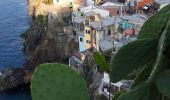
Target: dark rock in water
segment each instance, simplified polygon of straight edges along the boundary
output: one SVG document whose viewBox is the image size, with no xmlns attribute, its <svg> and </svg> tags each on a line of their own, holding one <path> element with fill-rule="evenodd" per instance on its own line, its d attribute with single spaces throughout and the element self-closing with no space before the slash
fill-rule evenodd
<svg viewBox="0 0 170 100">
<path fill-rule="evenodd" d="M 6 90 L 2 92 L 0 92 L 0 99 L 3 100 L 32 100 L 31 97 L 30 84 L 20 84 L 22 85 L 18 85 L 18 86 L 11 89 Z"/>
<path fill-rule="evenodd" d="M 12 88 L 24 83 L 25 83 L 25 78 L 26 70 L 22 68 L 9 68 L 11 69 L 6 69 L 2 71 L 1 70 L 0 83 L 0 91 L 4 91 L 4 90 Z"/>
</svg>

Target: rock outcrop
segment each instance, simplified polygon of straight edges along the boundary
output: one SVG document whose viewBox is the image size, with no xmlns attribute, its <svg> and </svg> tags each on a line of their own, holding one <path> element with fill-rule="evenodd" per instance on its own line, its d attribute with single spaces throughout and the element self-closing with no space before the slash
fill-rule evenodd
<svg viewBox="0 0 170 100">
<path fill-rule="evenodd" d="M 34 26 L 38 24 L 35 21 L 35 25 L 33 23 L 33 27 L 28 30 L 25 34 L 24 51 L 27 57 L 27 62 L 23 65 L 26 67 L 33 67 L 33 70 L 37 65 L 48 62 L 53 62 L 68 63 L 67 61 L 69 57 L 73 54 L 74 51 L 78 50 L 78 43 L 73 40 L 75 39 L 73 39 L 63 32 L 64 26 L 66 26 L 66 24 L 62 21 L 58 20 L 54 20 L 49 23 L 47 23 L 44 25 L 36 26 Z M 42 26 L 44 27 L 41 27 Z"/>
<path fill-rule="evenodd" d="M 2 75 L 0 77 L 0 91 L 4 91 L 4 90 L 12 88 L 18 86 L 18 85 L 28 83 L 31 79 L 32 73 L 37 65 L 44 63 L 51 62 L 56 62 L 68 64 L 68 59 L 73 53 L 73 52 L 78 50 L 78 43 L 72 38 L 67 34 L 63 33 L 65 25 L 66 27 L 67 25 L 68 24 L 61 20 L 62 18 L 57 19 L 53 19 L 53 21 L 48 22 L 48 17 L 40 15 L 33 20 L 30 27 L 22 36 L 24 40 L 24 46 L 23 50 L 26 56 L 26 62 L 22 67 L 18 68 L 11 68 L 3 71 Z"/>
</svg>

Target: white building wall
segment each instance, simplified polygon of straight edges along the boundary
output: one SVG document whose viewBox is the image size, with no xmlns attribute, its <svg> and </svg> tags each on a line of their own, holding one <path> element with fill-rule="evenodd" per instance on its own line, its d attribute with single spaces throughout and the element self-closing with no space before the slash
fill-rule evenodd
<svg viewBox="0 0 170 100">
<path fill-rule="evenodd" d="M 94 1 L 92 0 L 87 0 L 87 5 L 94 5 Z"/>
<path fill-rule="evenodd" d="M 109 16 L 109 11 L 97 8 L 95 6 L 91 5 L 86 7 L 85 7 L 81 9 L 81 12 L 88 12 L 92 11 L 96 13 L 97 15 L 98 13 L 101 17 L 105 18 L 108 18 Z"/>
<path fill-rule="evenodd" d="M 104 32 L 102 31 L 96 31 L 96 43 L 95 47 L 99 52 L 99 41 L 103 38 Z"/>
</svg>

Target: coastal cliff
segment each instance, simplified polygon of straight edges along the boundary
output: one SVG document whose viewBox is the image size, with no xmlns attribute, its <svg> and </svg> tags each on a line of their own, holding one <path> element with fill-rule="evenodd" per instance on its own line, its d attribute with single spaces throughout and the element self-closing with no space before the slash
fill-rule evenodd
<svg viewBox="0 0 170 100">
<path fill-rule="evenodd" d="M 78 50 L 78 44 L 74 39 L 74 38 L 69 37 L 68 34 L 64 34 L 64 27 L 67 27 L 69 21 L 63 20 L 63 16 L 56 17 L 52 19 L 49 19 L 49 15 L 40 13 L 40 9 L 37 2 L 35 2 L 32 0 L 28 0 L 28 8 L 29 14 L 31 17 L 31 21 L 30 28 L 22 35 L 23 41 L 24 39 L 23 46 L 24 46 L 23 51 L 26 57 L 26 61 L 24 65 L 22 67 L 16 68 L 10 68 L 6 69 L 1 72 L 0 81 L 0 92 L 9 89 L 16 87 L 19 85 L 29 83 L 31 79 L 32 73 L 37 65 L 44 63 L 51 62 L 56 62 L 68 64 L 68 59 L 73 53 L 73 52 Z M 66 17 L 69 18 L 69 16 Z"/>
<path fill-rule="evenodd" d="M 61 20 L 54 20 L 50 22 L 48 20 L 47 22 L 48 18 L 41 15 L 36 18 L 36 19 L 32 24 L 29 30 L 25 33 L 24 38 L 25 42 L 24 43 L 24 51 L 26 55 L 27 61 L 24 65 L 24 67 L 31 67 L 34 69 L 37 65 L 48 62 L 53 62 L 68 63 L 68 59 L 73 53 L 73 52 L 78 50 L 78 43 L 73 40 L 75 39 L 70 38 L 68 35 L 63 33 L 64 30 L 62 29 L 68 24 Z M 38 20 L 41 19 L 42 21 Z M 41 24 L 38 24 L 39 23 Z"/>
</svg>

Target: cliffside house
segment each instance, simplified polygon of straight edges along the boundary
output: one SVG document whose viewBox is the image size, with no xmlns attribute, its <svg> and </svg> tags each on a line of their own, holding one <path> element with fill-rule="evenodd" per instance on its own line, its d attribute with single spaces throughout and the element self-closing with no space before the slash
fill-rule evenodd
<svg viewBox="0 0 170 100">
<path fill-rule="evenodd" d="M 121 28 L 123 31 L 127 29 L 134 29 L 134 34 L 137 35 L 138 35 L 139 32 L 141 28 L 145 22 L 148 18 L 146 15 L 142 14 L 138 15 L 139 14 L 136 14 L 132 15 L 125 15 L 120 17 L 122 21 L 120 22 L 119 23 L 120 30 Z"/>
<path fill-rule="evenodd" d="M 82 65 L 83 67 L 83 59 L 82 58 L 83 54 L 82 56 L 80 52 L 74 52 L 72 57 L 70 58 L 69 59 L 69 66 L 74 70 L 80 73 L 83 71 Z"/>
<path fill-rule="evenodd" d="M 141 13 L 144 6 L 146 5 L 150 5 L 154 3 L 154 0 L 126 0 L 128 1 L 124 4 L 126 5 L 128 9 L 128 13 L 130 14 Z"/>
<path fill-rule="evenodd" d="M 90 48 L 93 47 L 97 49 L 98 50 L 100 50 L 100 47 L 99 44 L 103 45 L 105 43 L 110 44 L 112 44 L 107 47 L 106 46 L 102 47 L 101 48 L 105 48 L 101 51 L 104 51 L 108 49 L 110 50 L 113 46 L 113 41 L 112 43 L 113 37 L 115 34 L 117 30 L 116 28 L 115 30 L 115 21 L 114 17 L 119 17 L 123 15 L 123 6 L 120 4 L 116 5 L 112 3 L 111 4 L 106 2 L 106 3 L 103 4 L 103 6 L 96 6 L 92 5 L 84 7 L 84 6 L 79 7 L 77 10 L 73 11 L 72 15 L 72 19 L 73 27 L 75 31 L 74 32 L 76 39 L 78 36 L 79 42 L 79 48 L 80 52 Z M 119 36 L 114 36 L 117 38 Z"/>
</svg>

